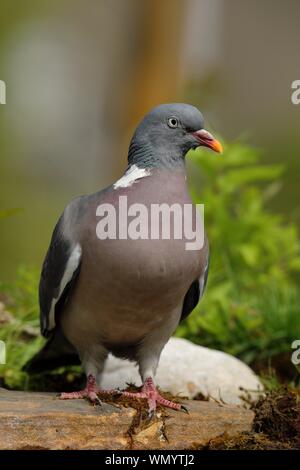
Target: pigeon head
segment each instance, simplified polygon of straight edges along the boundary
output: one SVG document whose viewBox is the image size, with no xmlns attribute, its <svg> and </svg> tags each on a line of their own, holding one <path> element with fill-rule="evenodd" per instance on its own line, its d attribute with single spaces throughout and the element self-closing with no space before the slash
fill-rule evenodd
<svg viewBox="0 0 300 470">
<path fill-rule="evenodd" d="M 202 114 L 196 107 L 186 104 L 162 104 L 151 110 L 143 119 L 138 126 L 132 138 L 129 150 L 128 159 L 129 164 L 135 164 L 140 167 L 171 167 L 184 165 L 184 158 L 187 152 L 200 146 L 207 147 L 217 152 L 222 152 L 222 146 L 209 132 L 204 129 L 204 120 Z"/>
</svg>

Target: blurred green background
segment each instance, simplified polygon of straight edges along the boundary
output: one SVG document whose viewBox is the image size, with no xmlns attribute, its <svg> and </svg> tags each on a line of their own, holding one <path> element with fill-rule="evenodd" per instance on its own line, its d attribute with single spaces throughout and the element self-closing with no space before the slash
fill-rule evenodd
<svg viewBox="0 0 300 470">
<path fill-rule="evenodd" d="M 0 331 L 16 351 L 5 370 L 7 383 L 16 384 L 14 373 L 40 343 L 33 331 L 24 333 L 24 326 L 38 327 L 36 296 L 38 274 L 55 222 L 70 199 L 79 194 L 92 192 L 109 184 L 120 176 L 125 167 L 129 140 L 137 121 L 154 105 L 164 102 L 189 102 L 199 107 L 205 116 L 207 128 L 218 134 L 227 144 L 222 159 L 200 152 L 189 157 L 187 163 L 191 190 L 195 198 L 206 204 L 206 227 L 211 240 L 213 261 L 206 297 L 195 313 L 180 328 L 178 333 L 202 344 L 225 350 L 240 357 L 260 370 L 273 356 L 280 365 L 283 361 L 283 376 L 293 380 L 297 371 L 289 361 L 291 340 L 300 338 L 299 291 L 299 250 L 298 231 L 300 218 L 299 199 L 299 137 L 300 107 L 291 104 L 291 82 L 299 78 L 300 4 L 297 0 L 243 0 L 97 0 L 25 0 L 2 0 L 0 10 L 0 77 L 7 85 L 7 105 L 0 105 L 0 273 L 2 299 L 18 323 L 4 321 Z"/>
</svg>

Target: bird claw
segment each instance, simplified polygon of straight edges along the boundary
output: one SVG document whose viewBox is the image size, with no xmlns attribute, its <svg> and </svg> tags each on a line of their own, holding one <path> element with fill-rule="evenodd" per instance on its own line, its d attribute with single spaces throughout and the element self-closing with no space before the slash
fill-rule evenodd
<svg viewBox="0 0 300 470">
<path fill-rule="evenodd" d="M 186 406 L 181 405 L 180 411 L 182 411 L 187 414 L 189 414 L 188 408 L 184 407 Z"/>
<path fill-rule="evenodd" d="M 89 396 L 89 400 L 93 406 L 102 406 L 102 403 L 100 399 L 98 398 L 100 397 L 93 398 L 92 400 Z"/>
<path fill-rule="evenodd" d="M 59 399 L 65 400 L 76 399 L 88 399 L 92 404 L 97 405 L 101 405 L 101 402 L 97 395 L 99 391 L 99 387 L 97 386 L 95 377 L 90 374 L 89 376 L 88 374 L 86 386 L 83 390 L 64 393 L 59 394 Z"/>
<path fill-rule="evenodd" d="M 154 384 L 152 378 L 148 378 L 144 383 L 142 390 L 139 392 L 131 392 L 123 391 L 122 395 L 126 397 L 137 398 L 137 399 L 141 398 L 147 400 L 149 408 L 148 409 L 148 417 L 152 417 L 156 409 L 156 405 L 159 404 L 164 407 L 179 411 L 181 410 L 188 414 L 188 410 L 182 405 L 178 403 L 173 402 L 165 398 L 159 393 Z"/>
<path fill-rule="evenodd" d="M 153 409 L 149 409 L 147 415 L 147 420 L 150 421 L 151 421 L 154 415 L 154 411 L 156 410 Z"/>
</svg>

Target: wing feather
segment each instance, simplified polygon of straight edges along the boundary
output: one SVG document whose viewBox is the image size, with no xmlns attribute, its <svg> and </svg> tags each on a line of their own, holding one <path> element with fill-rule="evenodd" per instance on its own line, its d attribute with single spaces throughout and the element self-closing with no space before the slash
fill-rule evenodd
<svg viewBox="0 0 300 470">
<path fill-rule="evenodd" d="M 202 297 L 204 293 L 207 281 L 209 270 L 209 255 L 208 255 L 206 264 L 203 272 L 199 279 L 195 280 L 191 285 L 188 291 L 185 296 L 183 304 L 182 313 L 180 321 L 184 320 L 193 310 L 196 306 Z"/>
<path fill-rule="evenodd" d="M 71 242 L 65 234 L 63 228 L 63 217 L 61 217 L 54 230 L 49 248 L 44 261 L 42 269 L 39 287 L 40 318 L 41 330 L 42 334 L 47 338 L 55 326 L 57 313 L 61 310 L 65 303 L 72 287 L 77 279 L 80 267 L 81 257 L 82 254 L 80 244 Z"/>
</svg>

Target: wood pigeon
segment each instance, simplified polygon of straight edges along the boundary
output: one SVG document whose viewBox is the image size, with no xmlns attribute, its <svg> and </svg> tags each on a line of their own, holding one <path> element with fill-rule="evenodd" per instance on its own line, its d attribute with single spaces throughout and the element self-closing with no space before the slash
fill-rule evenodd
<svg viewBox="0 0 300 470">
<path fill-rule="evenodd" d="M 157 231 L 157 221 L 152 220 L 152 207 L 169 207 L 183 211 L 188 206 L 192 207 L 192 225 L 194 226 L 198 216 L 190 198 L 186 182 L 185 155 L 191 149 L 204 146 L 218 152 L 222 151 L 221 145 L 204 127 L 203 116 L 196 107 L 186 104 L 162 104 L 151 110 L 140 123 L 133 135 L 128 152 L 128 166 L 123 176 L 112 185 L 91 195 L 77 197 L 67 206 L 55 227 L 42 269 L 39 289 L 41 332 L 49 340 L 42 350 L 31 360 L 27 370 L 36 371 L 73 363 L 79 358 L 87 377 L 86 388 L 78 392 L 62 393 L 59 398 L 69 399 L 86 397 L 94 403 L 99 401 L 101 376 L 108 353 L 134 361 L 138 364 L 143 386 L 139 393 L 119 392 L 127 396 L 147 399 L 150 413 L 154 411 L 157 403 L 178 410 L 184 407 L 162 397 L 155 387 L 154 378 L 161 351 L 180 322 L 190 314 L 203 294 L 208 276 L 209 256 L 208 243 L 205 234 L 201 246 L 187 250 L 187 243 L 191 239 L 184 234 L 179 238 L 173 230 L 169 237 L 164 232 L 165 226 Z M 145 226 L 141 230 L 141 217 L 131 234 L 124 229 L 127 215 L 132 223 L 139 207 L 143 207 Z M 120 208 L 120 200 L 126 201 L 127 212 Z"/>
</svg>

